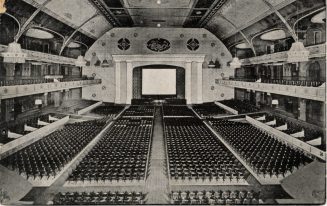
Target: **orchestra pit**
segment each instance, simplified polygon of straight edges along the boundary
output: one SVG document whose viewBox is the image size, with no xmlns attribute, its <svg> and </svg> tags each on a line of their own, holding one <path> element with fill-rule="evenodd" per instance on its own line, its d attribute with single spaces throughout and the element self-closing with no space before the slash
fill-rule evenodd
<svg viewBox="0 0 327 206">
<path fill-rule="evenodd" d="M 38 0 L 0 0 L 0 205 L 262 205 L 322 205 L 326 203 L 326 4 L 324 0 Z"/>
</svg>

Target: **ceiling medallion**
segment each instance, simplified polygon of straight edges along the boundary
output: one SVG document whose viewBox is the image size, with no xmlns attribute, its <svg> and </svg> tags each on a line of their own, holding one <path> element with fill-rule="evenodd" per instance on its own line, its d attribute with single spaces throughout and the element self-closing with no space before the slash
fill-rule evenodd
<svg viewBox="0 0 327 206">
<path fill-rule="evenodd" d="M 211 47 L 215 47 L 216 44 L 213 42 L 211 43 Z"/>
<path fill-rule="evenodd" d="M 138 35 L 138 33 L 134 33 L 134 37 L 137 37 Z"/>
<path fill-rule="evenodd" d="M 120 38 L 122 39 L 118 40 L 118 48 L 121 50 L 128 50 L 130 47 L 130 41 L 126 38 Z"/>
<path fill-rule="evenodd" d="M 184 38 L 184 34 L 180 34 L 180 38 Z"/>
<path fill-rule="evenodd" d="M 113 37 L 115 36 L 115 33 L 111 33 L 110 36 Z"/>
<path fill-rule="evenodd" d="M 93 92 L 92 97 L 96 97 L 96 94 L 94 93 Z"/>
<path fill-rule="evenodd" d="M 193 38 L 192 38 L 188 40 L 187 43 L 187 48 L 192 51 L 194 51 L 198 49 L 199 47 L 199 41 L 197 39 Z"/>
<path fill-rule="evenodd" d="M 156 52 L 160 52 L 168 50 L 170 47 L 170 42 L 168 40 L 159 38 L 154 38 L 156 39 L 152 39 L 147 42 L 147 47 L 148 49 Z"/>
<path fill-rule="evenodd" d="M 203 38 L 206 38 L 207 36 L 207 34 L 203 34 Z"/>
</svg>

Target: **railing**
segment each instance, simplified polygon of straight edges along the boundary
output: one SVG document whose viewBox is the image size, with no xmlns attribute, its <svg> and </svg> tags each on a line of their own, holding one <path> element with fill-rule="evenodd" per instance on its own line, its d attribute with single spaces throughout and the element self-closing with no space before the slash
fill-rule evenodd
<svg viewBox="0 0 327 206">
<path fill-rule="evenodd" d="M 288 54 L 287 56 L 287 51 L 282 51 L 284 52 L 280 52 L 269 54 L 267 54 L 250 58 L 242 59 L 241 58 L 242 65 L 262 64 L 265 63 L 284 62 L 288 61 L 287 60 Z M 326 45 L 324 42 L 323 44 L 315 45 L 306 47 L 310 52 L 309 58 L 321 57 L 325 57 L 326 55 Z"/>
<path fill-rule="evenodd" d="M 70 81 L 60 82 L 44 83 L 38 84 L 20 85 L 6 86 L 0 87 L 0 99 L 14 98 L 15 97 L 31 95 L 36 94 L 63 90 L 68 89 L 83 87 L 96 84 L 101 84 L 101 79 L 96 79 L 92 80 L 86 80 Z"/>
<path fill-rule="evenodd" d="M 260 82 L 257 83 L 277 84 L 287 85 L 298 86 L 316 87 L 322 86 L 321 85 L 325 82 L 321 81 L 317 81 L 301 80 L 288 80 L 286 76 L 285 80 L 283 76 L 283 79 L 261 79 L 263 80 L 258 79 L 240 78 L 232 79 L 236 81 L 253 82 L 258 82 L 256 81 L 260 80 Z"/>
<path fill-rule="evenodd" d="M 64 57 L 62 56 L 49 54 L 35 51 L 28 50 L 24 50 L 23 48 L 23 52 L 27 53 L 27 60 L 35 61 L 39 61 L 42 60 L 42 62 L 55 63 L 62 64 L 75 65 L 75 63 L 76 59 L 72 58 Z M 1 53 L 6 50 L 7 46 L 5 45 L 0 45 L 0 56 L 2 56 L 2 54 Z"/>
<path fill-rule="evenodd" d="M 296 97 L 324 102 L 326 93 L 325 88 L 323 85 L 319 87 L 302 87 L 294 85 L 290 85 L 274 84 L 269 83 L 249 82 L 239 81 L 227 80 L 217 79 L 216 82 L 218 84 L 224 86 L 237 88 L 246 89 L 257 91 L 267 92 L 270 93 Z"/>
<path fill-rule="evenodd" d="M 46 78 L 44 79 L 24 79 L 6 80 L 0 80 L 0 87 L 7 86 L 23 85 L 36 84 L 50 83 L 54 83 L 55 81 L 54 79 Z M 86 77 L 81 78 L 83 77 L 76 78 L 78 77 L 69 78 L 71 77 L 65 77 L 67 78 L 63 78 L 55 79 L 59 82 L 66 82 L 84 80 L 92 80 L 95 78 L 91 77 L 85 78 Z"/>
</svg>

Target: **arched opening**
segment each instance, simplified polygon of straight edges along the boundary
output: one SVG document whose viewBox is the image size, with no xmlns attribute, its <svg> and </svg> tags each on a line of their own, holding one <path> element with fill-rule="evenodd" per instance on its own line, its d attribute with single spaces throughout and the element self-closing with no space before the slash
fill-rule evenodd
<svg viewBox="0 0 327 206">
<path fill-rule="evenodd" d="M 319 81 L 320 79 L 320 65 L 317 61 L 312 63 L 309 66 L 309 68 L 307 72 L 307 80 L 312 81 Z"/>
</svg>

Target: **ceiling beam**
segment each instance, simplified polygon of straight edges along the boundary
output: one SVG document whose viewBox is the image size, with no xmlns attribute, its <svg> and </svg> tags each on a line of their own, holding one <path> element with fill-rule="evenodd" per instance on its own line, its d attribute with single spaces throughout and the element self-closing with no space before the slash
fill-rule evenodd
<svg viewBox="0 0 327 206">
<path fill-rule="evenodd" d="M 254 47 L 252 43 L 242 31 L 243 30 L 239 30 L 239 32 L 245 40 L 249 45 L 250 46 L 252 51 L 253 51 L 254 55 L 255 56 L 256 56 L 256 52 Z M 221 17 L 225 20 L 229 22 L 233 27 L 237 28 L 237 26 L 232 22 L 224 16 L 221 14 Z"/>
<path fill-rule="evenodd" d="M 270 10 L 263 13 L 257 17 L 252 20 L 248 22 L 243 23 L 241 27 L 236 28 L 230 32 L 225 35 L 221 36 L 220 38 L 223 40 L 228 38 L 237 33 L 241 30 L 243 30 L 248 27 L 256 23 L 270 15 L 274 13 L 274 11 L 272 10 Z M 297 0 L 285 0 L 285 1 L 275 6 L 274 8 L 277 10 L 281 9 L 290 4 L 296 1 Z"/>
<path fill-rule="evenodd" d="M 25 21 L 20 30 L 15 37 L 15 41 L 17 42 L 22 35 L 27 29 L 30 24 L 37 14 L 50 2 L 51 2 L 51 0 L 47 0 L 42 4 L 38 4 L 37 6 L 37 10 Z"/>
<path fill-rule="evenodd" d="M 273 12 L 277 15 L 286 27 L 288 30 L 290 34 L 294 40 L 295 41 L 299 40 L 298 39 L 298 38 L 295 32 L 292 27 L 291 27 L 287 21 L 281 14 L 271 3 L 266 0 L 262 0 Z"/>
<path fill-rule="evenodd" d="M 89 0 L 95 7 L 107 20 L 113 27 L 122 26 L 120 22 L 118 20 L 110 10 L 107 5 L 102 1 L 104 0 Z"/>
<path fill-rule="evenodd" d="M 78 26 L 70 22 L 64 18 L 53 12 L 49 9 L 44 6 L 44 7 L 41 8 L 41 11 L 53 18 L 65 24 L 74 29 L 76 29 Z M 81 30 L 80 31 L 80 32 L 89 37 L 93 39 L 97 39 L 98 38 L 91 33 L 87 31 Z M 35 7 L 38 7 L 39 4 L 34 0 L 21 0 Z"/>
<path fill-rule="evenodd" d="M 63 43 L 63 44 L 59 53 L 59 55 L 61 55 L 64 49 L 70 42 L 70 41 L 72 38 L 79 30 L 81 28 L 88 22 L 99 15 L 97 12 L 96 14 L 95 14 L 82 23 L 79 27 L 75 29 L 75 31 L 67 38 L 65 40 Z"/>
<path fill-rule="evenodd" d="M 198 23 L 198 26 L 202 28 L 203 27 L 209 22 L 216 13 L 223 5 L 227 0 L 216 0 L 211 6 L 208 10 L 207 14 L 204 15 Z"/>
</svg>

